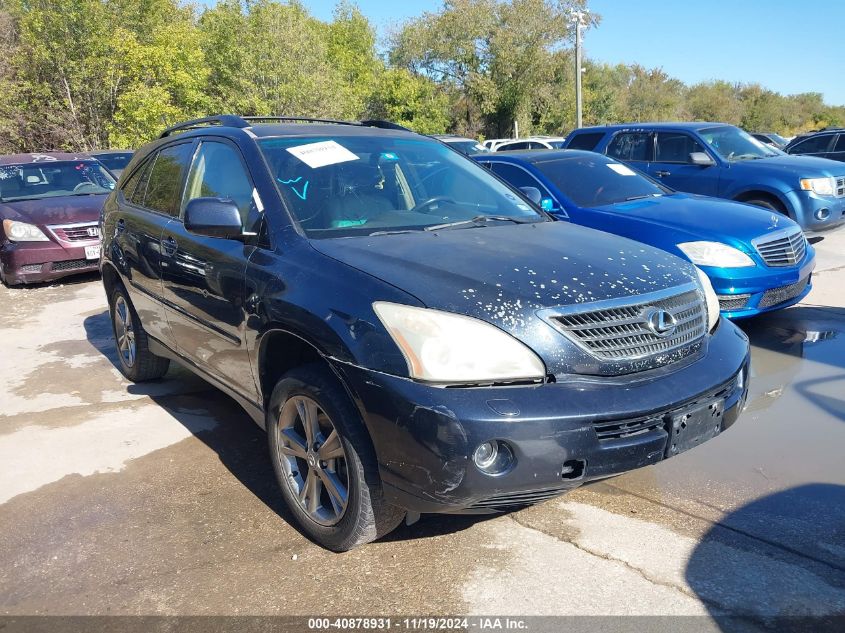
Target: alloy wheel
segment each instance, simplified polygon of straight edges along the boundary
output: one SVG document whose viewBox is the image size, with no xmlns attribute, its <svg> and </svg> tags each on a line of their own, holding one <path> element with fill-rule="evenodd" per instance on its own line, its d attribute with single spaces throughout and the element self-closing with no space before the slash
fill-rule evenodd
<svg viewBox="0 0 845 633">
<path fill-rule="evenodd" d="M 285 470 L 285 481 L 301 509 L 315 522 L 324 526 L 336 525 L 344 515 L 348 500 L 349 477 L 346 457 L 340 437 L 330 418 L 314 399 L 297 394 L 287 400 L 281 410 L 278 424 L 275 430 L 279 462 Z"/>
<path fill-rule="evenodd" d="M 114 309 L 115 321 L 114 325 L 116 342 L 119 353 L 125 366 L 130 368 L 134 366 L 137 352 L 135 334 L 130 310 L 128 305 L 123 296 L 118 296 Z"/>
</svg>

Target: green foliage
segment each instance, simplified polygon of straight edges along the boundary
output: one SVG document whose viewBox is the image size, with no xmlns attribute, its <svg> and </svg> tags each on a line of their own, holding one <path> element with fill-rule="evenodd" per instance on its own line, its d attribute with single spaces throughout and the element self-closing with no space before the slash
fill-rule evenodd
<svg viewBox="0 0 845 633">
<path fill-rule="evenodd" d="M 135 147 L 157 136 L 165 124 L 213 113 L 300 115 L 343 119 L 385 118 L 427 134 L 453 131 L 473 136 L 499 137 L 512 134 L 516 122 L 522 134 L 562 134 L 575 124 L 573 29 L 569 10 L 585 7 L 587 0 L 446 0 L 438 11 L 425 13 L 396 28 L 383 55 L 378 51 L 374 27 L 350 0 L 341 0 L 328 23 L 314 18 L 301 0 L 220 0 L 211 6 L 189 4 L 189 0 L 0 0 L 0 152 L 53 149 L 84 150 L 105 147 Z M 784 96 L 754 84 L 745 85 L 714 81 L 688 87 L 660 69 L 594 63 L 586 59 L 583 80 L 584 123 L 589 125 L 631 120 L 705 119 L 739 124 L 748 129 L 793 133 L 826 125 L 845 125 L 845 106 L 827 106 L 817 92 Z M 600 24 L 594 14 L 589 29 Z"/>
</svg>

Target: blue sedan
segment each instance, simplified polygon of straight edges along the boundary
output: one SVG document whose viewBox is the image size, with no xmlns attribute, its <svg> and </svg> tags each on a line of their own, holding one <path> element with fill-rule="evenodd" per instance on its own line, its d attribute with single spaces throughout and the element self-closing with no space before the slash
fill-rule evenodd
<svg viewBox="0 0 845 633">
<path fill-rule="evenodd" d="M 691 261 L 707 274 L 719 298 L 722 315 L 731 318 L 742 318 L 793 305 L 805 297 L 811 289 L 811 277 L 815 264 L 815 254 L 798 224 L 782 214 L 741 203 L 673 191 L 620 162 L 596 153 L 573 150 L 550 151 L 546 150 L 487 154 L 473 157 L 501 178 L 537 200 L 543 208 L 560 219 L 623 236 L 663 249 Z"/>
</svg>

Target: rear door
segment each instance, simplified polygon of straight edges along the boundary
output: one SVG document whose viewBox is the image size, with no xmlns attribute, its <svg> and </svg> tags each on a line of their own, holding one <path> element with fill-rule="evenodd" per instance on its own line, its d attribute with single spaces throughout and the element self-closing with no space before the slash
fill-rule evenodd
<svg viewBox="0 0 845 633">
<path fill-rule="evenodd" d="M 833 149 L 829 156 L 831 159 L 845 162 L 845 133 L 840 133 Z"/>
<path fill-rule="evenodd" d="M 697 152 L 705 153 L 715 161 L 716 159 L 691 134 L 674 131 L 660 131 L 656 133 L 654 157 L 648 168 L 648 174 L 674 189 L 681 191 L 714 196 L 718 195 L 719 175 L 718 163 L 711 166 L 692 165 L 689 154 Z"/>
<path fill-rule="evenodd" d="M 800 141 L 790 148 L 788 153 L 792 154 L 813 156 L 820 157 L 827 157 L 835 140 L 836 135 L 832 133 L 826 134 L 817 134 Z"/>
<path fill-rule="evenodd" d="M 606 147 L 605 154 L 610 157 L 626 163 L 643 172 L 647 172 L 650 163 L 653 157 L 653 135 L 650 131 L 638 130 L 632 131 L 623 131 L 616 133 Z"/>
<path fill-rule="evenodd" d="M 118 208 L 113 231 L 128 276 L 129 290 L 133 304 L 147 333 L 170 347 L 175 348 L 172 336 L 163 306 L 161 277 L 162 267 L 161 236 L 172 215 L 159 208 L 156 201 L 160 194 L 163 180 L 180 179 L 180 169 L 186 164 L 191 152 L 192 143 L 188 141 L 167 146 L 151 154 L 127 179 L 118 196 Z"/>
<path fill-rule="evenodd" d="M 216 378 L 248 397 L 254 398 L 257 393 L 245 341 L 246 316 L 244 279 L 248 261 L 256 247 L 243 241 L 197 235 L 186 230 L 182 220 L 185 207 L 190 200 L 201 197 L 211 197 L 233 200 L 240 209 L 245 233 L 253 233 L 261 221 L 252 179 L 238 148 L 226 139 L 214 137 L 201 140 L 194 154 L 179 206 L 183 212 L 166 226 L 162 238 L 163 260 L 163 292 L 171 325 L 179 352 Z"/>
</svg>

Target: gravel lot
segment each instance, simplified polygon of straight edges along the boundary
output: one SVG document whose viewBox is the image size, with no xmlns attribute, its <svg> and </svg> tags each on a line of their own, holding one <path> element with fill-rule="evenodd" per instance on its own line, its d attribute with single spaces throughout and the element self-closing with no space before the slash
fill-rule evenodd
<svg viewBox="0 0 845 633">
<path fill-rule="evenodd" d="M 383 614 L 657 614 L 744 615 L 751 626 L 772 615 L 845 614 L 845 230 L 817 244 L 818 264 L 814 289 L 802 305 L 741 324 L 753 342 L 753 379 L 748 409 L 735 427 L 706 445 L 661 464 L 589 486 L 534 508 L 494 518 L 429 516 L 381 541 L 339 556 L 311 544 L 291 525 L 275 486 L 263 434 L 229 398 L 183 370 L 173 368 L 163 381 L 145 385 L 128 385 L 117 370 L 105 300 L 99 279 L 89 277 L 61 284 L 0 291 L 0 614 Z"/>
</svg>

